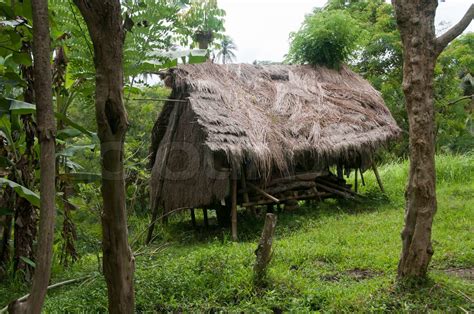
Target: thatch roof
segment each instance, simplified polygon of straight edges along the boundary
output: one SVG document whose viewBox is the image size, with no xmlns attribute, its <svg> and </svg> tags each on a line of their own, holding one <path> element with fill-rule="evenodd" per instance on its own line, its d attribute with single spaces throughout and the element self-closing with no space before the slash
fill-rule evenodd
<svg viewBox="0 0 474 314">
<path fill-rule="evenodd" d="M 166 151 L 163 147 L 176 140 L 199 143 L 199 151 L 224 152 L 231 165 L 237 166 L 250 160 L 263 174 L 278 170 L 284 172 L 291 168 L 297 156 L 308 156 L 326 166 L 339 162 L 349 163 L 355 158 L 359 160 L 372 157 L 375 150 L 399 135 L 400 130 L 383 101 L 380 94 L 369 83 L 346 67 L 338 71 L 320 67 L 289 65 L 277 65 L 259 66 L 247 64 L 221 65 L 206 63 L 197 65 L 185 65 L 169 71 L 165 80 L 174 89 L 171 98 L 185 100 L 180 102 L 167 102 L 154 128 L 153 152 L 158 158 L 154 165 L 153 174 L 165 168 L 158 165 L 158 160 L 167 163 Z M 164 195 L 165 191 L 156 191 L 156 177 L 151 184 L 157 194 Z"/>
</svg>

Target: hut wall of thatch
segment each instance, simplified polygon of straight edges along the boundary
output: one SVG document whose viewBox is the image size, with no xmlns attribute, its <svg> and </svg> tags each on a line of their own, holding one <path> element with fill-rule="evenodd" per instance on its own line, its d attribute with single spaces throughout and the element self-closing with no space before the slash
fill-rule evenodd
<svg viewBox="0 0 474 314">
<path fill-rule="evenodd" d="M 168 127 L 165 131 L 156 155 L 161 157 L 156 159 L 152 169 L 151 190 L 152 195 L 168 195 L 161 200 L 161 205 L 168 210 L 180 208 L 197 207 L 219 202 L 229 193 L 229 178 L 230 168 L 225 163 L 223 155 L 212 151 L 203 144 L 206 138 L 206 134 L 200 125 L 196 123 L 197 119 L 189 103 L 178 103 L 169 106 Z M 159 198 L 153 198 L 155 203 Z M 158 205 L 153 202 L 152 206 Z"/>
</svg>

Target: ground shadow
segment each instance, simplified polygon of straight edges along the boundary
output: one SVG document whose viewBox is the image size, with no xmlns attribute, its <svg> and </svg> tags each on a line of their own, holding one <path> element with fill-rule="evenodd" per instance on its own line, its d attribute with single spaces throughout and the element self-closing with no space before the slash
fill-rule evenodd
<svg viewBox="0 0 474 314">
<path fill-rule="evenodd" d="M 391 202 L 388 197 L 380 193 L 368 192 L 362 198 L 355 200 L 350 200 L 341 198 L 310 202 L 300 202 L 300 208 L 290 211 L 274 208 L 274 212 L 278 215 L 277 235 L 282 234 L 288 234 L 301 228 L 303 224 L 309 221 L 316 221 L 324 217 L 345 214 L 354 215 L 372 212 L 382 210 L 387 210 L 390 206 Z M 197 243 L 204 243 L 218 239 L 223 242 L 230 241 L 230 227 L 222 227 L 218 225 L 214 210 L 209 210 L 208 226 L 204 226 L 204 219 L 201 210 L 196 210 L 196 227 L 192 226 L 190 215 L 189 211 L 184 211 L 171 217 L 166 225 L 158 226 L 154 242 L 169 241 L 178 242 L 183 245 L 193 245 Z M 238 212 L 238 230 L 239 242 L 254 242 L 258 240 L 263 226 L 266 207 L 261 207 L 257 216 L 241 207 Z"/>
</svg>

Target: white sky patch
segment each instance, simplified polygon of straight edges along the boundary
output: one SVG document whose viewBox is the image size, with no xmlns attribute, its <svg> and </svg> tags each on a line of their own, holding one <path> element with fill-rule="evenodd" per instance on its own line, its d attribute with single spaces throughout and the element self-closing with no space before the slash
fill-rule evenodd
<svg viewBox="0 0 474 314">
<path fill-rule="evenodd" d="M 314 7 L 320 7 L 326 4 L 326 0 L 218 0 L 219 6 L 226 11 L 226 33 L 233 38 L 238 49 L 236 53 L 237 58 L 236 62 L 245 62 L 250 63 L 255 60 L 282 61 L 288 51 L 290 32 L 297 31 L 304 19 L 305 15 L 310 13 Z M 458 22 L 473 2 L 469 0 L 446 0 L 446 2 L 440 2 L 437 9 L 436 24 L 443 22 L 451 26 Z M 474 23 L 471 24 L 466 31 L 474 31 Z M 442 28 L 446 28 L 446 24 Z"/>
</svg>

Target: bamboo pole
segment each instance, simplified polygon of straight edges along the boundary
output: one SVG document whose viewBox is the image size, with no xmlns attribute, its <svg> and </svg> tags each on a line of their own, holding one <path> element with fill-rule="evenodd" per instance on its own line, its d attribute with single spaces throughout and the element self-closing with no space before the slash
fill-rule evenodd
<svg viewBox="0 0 474 314">
<path fill-rule="evenodd" d="M 243 168 L 241 178 L 241 187 L 243 191 L 243 199 L 244 203 L 249 203 L 250 201 L 247 188 L 246 176 L 245 175 L 245 171 Z M 256 210 L 254 206 L 250 206 L 248 207 L 247 207 L 252 213 L 255 217 L 257 215 Z"/>
<path fill-rule="evenodd" d="M 201 210 L 203 210 L 204 222 L 205 227 L 208 227 L 209 225 L 208 219 L 208 215 L 207 208 L 205 207 Z"/>
<path fill-rule="evenodd" d="M 343 179 L 343 166 L 340 164 L 338 164 L 337 167 L 337 176 L 339 179 Z"/>
<path fill-rule="evenodd" d="M 374 162 L 372 165 L 372 168 L 376 177 L 378 184 L 382 192 L 382 193 L 386 193 L 385 192 L 380 176 L 377 168 Z"/>
<path fill-rule="evenodd" d="M 350 194 L 355 196 L 359 196 L 358 194 L 350 189 L 345 187 L 328 181 L 321 178 L 318 178 L 318 181 L 316 181 L 316 186 L 317 184 L 321 185 L 321 184 L 329 187 L 334 188 L 343 192 L 346 192 Z"/>
<path fill-rule="evenodd" d="M 47 287 L 47 290 L 49 290 L 71 284 L 79 282 L 84 281 L 93 277 L 93 275 L 83 277 L 74 279 L 72 279 L 56 283 L 51 285 Z M 26 301 L 30 294 L 26 294 L 18 299 L 12 302 L 13 303 Z M 7 313 L 9 310 L 10 305 L 8 305 L 1 309 L 0 310 L 0 314 Z"/>
<path fill-rule="evenodd" d="M 355 199 L 355 197 L 351 195 L 351 193 L 339 190 L 338 189 L 327 186 L 320 183 L 316 183 L 317 187 L 322 188 L 322 189 L 334 194 L 347 198 L 351 199 Z"/>
<path fill-rule="evenodd" d="M 289 200 L 301 200 L 319 198 L 321 201 L 322 197 L 329 197 L 333 195 L 332 193 L 326 192 L 316 192 L 318 193 L 313 193 L 304 195 L 300 195 L 296 197 L 295 196 L 291 196 L 283 198 L 280 200 L 281 202 Z M 261 201 L 257 201 L 248 203 L 243 203 L 242 206 L 254 206 L 263 205 L 274 204 L 274 202 L 269 200 L 265 200 Z"/>
<path fill-rule="evenodd" d="M 277 203 L 281 202 L 275 197 L 269 194 L 262 189 L 253 184 L 249 182 L 248 185 L 264 196 L 276 203 Z"/>
<path fill-rule="evenodd" d="M 237 241 L 237 190 L 237 179 L 232 179 L 232 194 L 231 221 L 232 227 L 231 225 L 232 239 L 233 241 Z"/>
<path fill-rule="evenodd" d="M 354 186 L 354 190 L 357 194 L 358 190 L 358 170 L 356 167 L 355 172 Z"/>
<path fill-rule="evenodd" d="M 359 170 L 361 178 L 361 182 L 364 187 L 365 187 L 365 182 L 362 170 L 359 168 Z"/>
<path fill-rule="evenodd" d="M 196 223 L 195 210 L 194 208 L 190 208 L 191 218 L 191 220 L 193 228 L 196 228 Z"/>
</svg>

